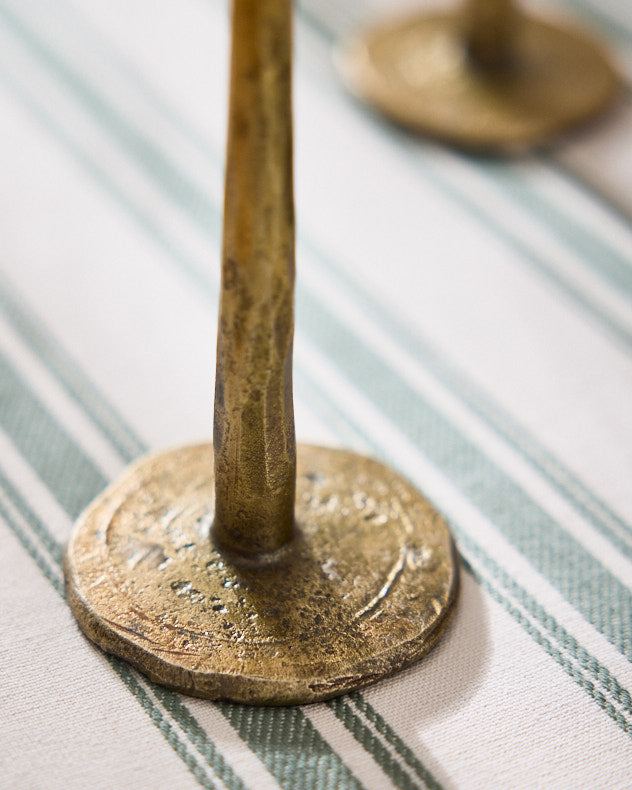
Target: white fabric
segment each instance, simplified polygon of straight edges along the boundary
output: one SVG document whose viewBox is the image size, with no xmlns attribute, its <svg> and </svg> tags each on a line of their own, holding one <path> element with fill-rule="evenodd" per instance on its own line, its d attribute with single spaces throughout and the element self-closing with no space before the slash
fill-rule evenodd
<svg viewBox="0 0 632 790">
<path fill-rule="evenodd" d="M 632 759 L 632 409 L 631 93 L 600 123 L 544 153 L 513 162 L 477 161 L 400 132 L 350 100 L 338 82 L 330 54 L 337 37 L 393 6 L 390 2 L 305 2 L 297 9 L 295 93 L 297 252 L 296 412 L 299 441 L 348 446 L 386 459 L 419 486 L 450 519 L 463 560 L 461 596 L 453 623 L 439 646 L 421 663 L 342 702 L 291 711 L 256 712 L 168 694 L 107 658 L 81 636 L 62 596 L 59 550 L 91 488 L 113 477 L 139 452 L 205 439 L 210 436 L 228 52 L 227 8 L 206 0 L 156 4 L 147 0 L 0 0 L 0 101 L 3 185 L 0 195 L 0 572 L 1 776 L 7 788 L 314 788 L 629 788 Z M 559 6 L 611 42 L 623 69 L 632 68 L 632 12 L 624 0 L 579 0 Z"/>
</svg>

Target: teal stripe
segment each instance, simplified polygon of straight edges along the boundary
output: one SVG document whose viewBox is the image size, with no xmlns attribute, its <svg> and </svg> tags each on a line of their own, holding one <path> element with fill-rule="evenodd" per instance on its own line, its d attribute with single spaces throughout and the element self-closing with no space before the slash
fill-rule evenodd
<svg viewBox="0 0 632 790">
<path fill-rule="evenodd" d="M 592 519 L 595 526 L 612 540 L 620 550 L 630 555 L 632 551 L 631 547 L 617 534 L 617 530 L 630 530 L 615 514 L 606 511 L 604 505 L 596 500 L 584 487 L 580 487 L 569 471 L 561 468 L 558 464 L 553 476 L 546 470 L 555 465 L 553 459 L 540 451 L 538 459 L 536 452 L 525 451 L 525 443 L 529 439 L 523 431 L 520 443 L 512 440 L 509 432 L 504 428 L 508 441 L 517 449 L 524 453 L 529 459 L 548 479 L 561 486 L 563 493 L 568 496 L 582 514 Z M 422 344 L 408 331 L 403 338 L 400 330 L 401 341 L 408 349 L 412 345 L 432 370 L 442 380 L 446 380 L 438 365 L 432 365 L 432 355 L 422 348 Z M 480 397 L 470 397 L 468 405 L 481 415 L 498 431 L 501 427 L 491 414 L 494 410 L 499 413 L 498 407 L 482 404 Z M 219 226 L 219 215 L 216 207 L 199 192 L 197 205 L 208 204 L 203 215 L 195 214 L 195 218 L 202 223 L 209 211 L 215 211 L 218 219 L 215 227 Z M 199 267 L 189 260 L 185 260 L 179 255 L 180 264 L 199 281 L 201 276 Z M 369 298 L 360 284 L 354 282 L 348 286 L 349 290 L 361 295 L 366 304 Z M 310 247 L 322 264 L 332 271 L 331 265 L 325 263 L 325 256 L 304 240 L 304 245 Z M 180 199 L 180 192 L 177 185 L 170 182 L 165 185 L 170 193 Z M 115 114 L 109 118 L 108 128 L 116 128 L 119 115 Z M 106 106 L 102 100 L 94 99 L 90 105 L 102 108 Z M 386 313 L 381 305 L 369 304 L 370 309 Z M 195 211 L 195 206 L 181 205 L 183 211 Z M 170 166 L 162 169 L 161 173 L 171 173 L 176 169 Z M 124 139 L 129 136 L 126 125 L 120 133 Z M 398 329 L 391 319 L 390 326 L 391 332 Z M 195 188 L 191 186 L 188 190 L 189 194 Z M 513 426 L 513 430 L 517 431 L 517 426 Z"/>
<path fill-rule="evenodd" d="M 22 519 L 27 523 L 29 528 L 39 542 L 45 549 L 52 561 L 53 566 L 58 569 L 61 568 L 63 559 L 62 554 L 62 548 L 60 544 L 49 530 L 43 526 L 41 522 L 35 517 L 30 509 L 24 504 L 22 499 L 18 492 L 1 471 L 0 474 L 0 489 L 2 489 L 13 505 L 18 511 Z"/>
<path fill-rule="evenodd" d="M 459 206 L 497 239 L 558 290 L 564 301 L 574 302 L 591 321 L 595 327 L 609 335 L 627 353 L 632 353 L 632 332 L 623 323 L 609 315 L 601 306 L 593 301 L 591 295 L 585 292 L 563 273 L 557 270 L 531 246 L 514 234 L 507 228 L 496 223 L 494 215 L 489 213 L 481 202 L 475 202 L 469 195 L 457 190 L 449 181 L 443 178 L 438 168 L 432 164 L 429 158 L 424 157 L 420 149 L 401 133 L 392 133 L 392 140 L 398 140 L 409 164 L 411 159 L 415 162 L 420 173 L 455 204 Z M 607 278 L 607 273 L 599 264 L 599 260 L 591 262 L 600 275 Z"/>
<path fill-rule="evenodd" d="M 336 790 L 343 787 L 361 788 L 362 786 L 327 743 L 300 708 L 290 707 L 273 709 L 225 703 L 220 703 L 219 708 L 228 721 L 275 777 L 281 786 L 290 790 Z"/>
<path fill-rule="evenodd" d="M 38 123 L 51 134 L 60 146 L 84 171 L 88 173 L 112 200 L 119 209 L 123 209 L 121 215 L 127 220 L 131 217 L 161 251 L 167 254 L 191 279 L 202 287 L 206 287 L 208 281 L 203 276 L 199 267 L 191 258 L 163 229 L 162 224 L 128 198 L 127 194 L 112 178 L 109 172 L 100 165 L 87 151 L 80 148 L 73 139 L 55 119 L 38 104 L 36 100 L 23 83 L 19 83 L 19 79 L 12 79 L 0 71 L 0 79 L 6 88 L 31 114 Z"/>
<path fill-rule="evenodd" d="M 583 2 L 580 0 L 574 0 L 570 2 L 567 0 L 561 4 L 571 11 L 579 13 L 590 25 L 593 29 L 596 28 L 602 31 L 610 39 L 620 45 L 628 47 L 632 47 L 632 30 L 625 19 L 621 17 L 615 17 L 602 9 L 591 3 Z M 609 42 L 605 42 L 606 47 Z"/>
<path fill-rule="evenodd" d="M 376 729 L 416 773 L 430 790 L 441 790 L 441 786 L 420 762 L 409 747 L 405 744 L 381 715 L 372 708 L 361 692 L 352 692 L 349 697 L 359 710 L 363 713 Z"/>
<path fill-rule="evenodd" d="M 557 641 L 559 645 L 577 661 L 583 669 L 587 670 L 606 692 L 629 713 L 632 714 L 632 698 L 629 691 L 619 683 L 606 667 L 602 665 L 537 602 L 535 598 L 514 581 L 500 566 L 464 533 L 463 528 L 457 528 L 459 544 L 470 557 L 475 557 L 478 562 L 482 563 L 495 582 L 500 585 Z"/>
<path fill-rule="evenodd" d="M 102 491 L 107 482 L 103 475 L 74 443 L 67 432 L 52 420 L 40 402 L 33 396 L 24 382 L 9 364 L 5 357 L 0 354 L 0 401 L 4 429 L 22 455 L 27 459 L 38 476 L 54 494 L 59 503 L 74 521 L 90 500 Z"/>
<path fill-rule="evenodd" d="M 373 754 L 378 764 L 400 790 L 414 790 L 420 787 L 391 755 L 389 751 L 371 731 L 357 716 L 349 704 L 347 697 L 340 697 L 326 703 L 337 717 L 353 735 L 356 740 L 368 751 Z M 431 790 L 442 790 L 441 785 L 423 768 L 428 780 L 423 783 Z"/>
<path fill-rule="evenodd" d="M 104 128 L 113 135 L 121 146 L 143 169 L 148 178 L 167 192 L 176 205 L 197 222 L 204 231 L 218 236 L 222 221 L 218 209 L 199 187 L 183 174 L 169 159 L 164 152 L 148 140 L 139 132 L 80 76 L 59 57 L 16 15 L 5 8 L 0 8 L 0 12 L 9 28 L 30 48 L 39 59 L 102 124 Z M 626 351 L 632 352 L 632 331 L 606 313 L 584 293 L 555 269 L 534 250 L 506 229 L 498 226 L 480 205 L 454 189 L 428 161 L 416 160 L 430 181 L 516 252 L 528 263 L 563 292 L 566 298 L 572 297 L 601 329 L 605 329 L 622 344 Z M 411 144 L 400 136 L 402 147 Z"/>
<path fill-rule="evenodd" d="M 628 711 L 632 714 L 632 699 L 629 691 L 621 685 L 612 673 L 584 648 L 523 588 L 486 553 L 482 547 L 469 537 L 461 525 L 452 521 L 450 526 L 461 552 L 474 557 L 485 567 L 485 571 L 493 578 L 495 584 L 491 584 L 479 573 L 475 573 L 466 562 L 466 568 L 505 609 L 567 672 L 627 733 L 632 734 L 632 722 L 628 721 L 611 705 L 602 704 L 603 693 L 595 689 L 594 683 L 582 675 L 564 655 L 565 650 L 588 672 L 600 686 Z M 396 459 L 392 458 L 390 448 L 379 443 L 358 424 L 350 410 L 342 412 L 338 404 L 330 400 L 327 404 L 327 417 L 332 417 L 332 422 L 342 419 L 346 421 L 346 435 L 356 436 L 370 450 L 394 463 Z M 550 641 L 540 633 L 498 589 L 498 585 L 502 586 L 549 634 L 559 644 L 559 648 L 554 647 Z M 309 383 L 313 403 L 320 404 L 326 397 L 318 381 L 310 378 Z"/>
<path fill-rule="evenodd" d="M 129 462 L 140 453 L 141 443 L 133 431 L 122 424 L 115 412 L 97 397 L 94 385 L 83 376 L 76 365 L 55 340 L 51 332 L 28 311 L 24 302 L 13 295 L 5 279 L 0 275 L 0 308 L 14 329 L 28 346 L 40 350 L 39 360 L 55 379 L 63 383 L 63 387 L 75 403 L 84 405 L 84 409 L 91 420 L 108 439 L 122 459 Z"/>
<path fill-rule="evenodd" d="M 108 482 L 88 457 L 38 400 L 11 366 L 0 355 L 0 418 L 3 426 L 19 450 L 69 515 L 74 519 L 95 496 L 104 489 Z M 360 790 L 361 785 L 337 754 L 320 735 L 300 709 L 261 709 L 270 733 L 290 730 L 293 738 L 279 743 L 285 748 L 284 760 L 265 760 L 282 787 L 290 789 L 298 787 L 297 782 L 303 782 L 302 787 L 318 790 L 327 787 L 328 776 L 337 776 L 337 787 L 346 787 Z M 205 738 L 207 751 L 201 755 L 206 758 L 208 753 L 216 753 L 215 747 L 191 714 L 183 715 L 184 705 L 173 699 L 172 712 L 182 717 L 176 720 L 195 746 Z M 220 705 L 219 709 L 253 751 L 261 756 L 268 746 L 259 742 L 260 729 L 246 730 L 239 724 L 242 720 L 233 707 Z M 290 782 L 285 765 L 294 765 L 298 772 Z M 273 755 L 282 756 L 277 748 Z"/>
<path fill-rule="evenodd" d="M 215 786 L 201 768 L 195 759 L 187 750 L 169 723 L 154 704 L 126 664 L 110 656 L 105 657 L 151 720 L 185 764 L 198 783 L 208 790 L 215 790 Z M 60 565 L 53 566 L 38 550 L 27 534 L 0 503 L 0 514 L 10 529 L 42 573 L 62 599 L 66 599 Z M 22 514 L 26 513 L 26 519 L 30 525 L 36 523 L 38 533 L 47 531 L 45 527 L 19 496 L 13 501 L 14 488 L 11 492 L 3 491 L 12 499 L 12 503 Z M 4 489 L 3 482 L 0 482 L 0 488 Z M 48 540 L 54 540 L 50 534 Z M 234 790 L 240 790 L 236 784 Z M 154 685 L 147 681 L 149 685 Z"/>
<path fill-rule="evenodd" d="M 523 212 L 533 215 L 543 226 L 548 226 L 555 238 L 590 268 L 632 301 L 632 268 L 630 257 L 622 255 L 604 238 L 598 236 L 588 228 L 573 219 L 540 192 L 533 188 L 516 166 L 505 162 L 487 162 L 478 165 L 477 170 L 492 178 L 520 207 Z"/>
<path fill-rule="evenodd" d="M 311 296 L 303 292 L 296 308 L 303 316 L 303 327 L 310 338 L 320 349 L 425 456 L 457 485 L 463 493 L 550 582 L 591 623 L 626 657 L 632 661 L 632 594 L 512 480 L 490 459 L 452 425 L 382 357 L 367 348 L 357 336 Z"/>
<path fill-rule="evenodd" d="M 84 409 L 89 417 L 93 414 L 102 412 L 107 405 L 96 393 L 95 389 L 86 389 L 78 377 L 74 382 L 76 386 L 76 391 L 83 394 L 78 401 L 79 405 Z M 45 364 L 51 348 L 55 348 L 55 360 L 66 360 L 67 356 L 51 334 L 47 332 L 45 345 L 40 345 L 37 341 L 42 339 L 41 333 L 30 333 L 31 347 Z M 170 694 L 164 697 L 161 689 L 157 688 L 156 693 L 168 710 L 173 713 L 180 723 L 189 725 L 195 736 L 199 733 L 199 727 L 189 722 L 190 716 L 178 698 Z M 125 425 L 119 416 L 112 412 L 112 417 L 121 435 L 125 429 Z M 354 722 L 348 715 L 344 723 L 353 725 L 354 733 L 358 732 L 361 725 L 360 721 Z M 370 750 L 371 744 L 371 739 L 365 737 L 363 744 L 375 758 L 376 754 Z M 61 548 L 56 544 L 52 549 L 58 558 L 61 554 Z M 87 405 L 85 399 L 89 397 L 93 399 L 98 396 L 97 401 Z M 47 534 L 38 532 L 39 539 L 47 541 Z M 420 777 L 426 781 L 425 777 L 431 775 L 424 769 Z M 13 317 L 22 323 L 20 313 L 16 312 Z M 70 370 L 75 374 L 80 375 L 75 367 L 71 365 Z M 63 375 L 64 369 L 58 366 L 56 372 Z M 2 287 L 0 282 L 0 303 L 2 300 Z M 30 524 L 34 530 L 38 529 L 37 524 Z M 12 300 L 10 294 L 4 294 L 8 300 Z M 141 445 L 138 449 L 141 453 L 145 448 Z M 332 775 L 337 776 L 338 772 L 334 770 Z M 31 316 L 31 321 L 35 323 L 35 319 Z M 384 762 L 379 763 L 384 769 Z M 62 378 L 60 383 L 64 383 Z"/>
<path fill-rule="evenodd" d="M 210 790 L 215 790 L 215 786 L 194 758 L 188 751 L 169 723 L 163 716 L 158 707 L 154 705 L 132 670 L 126 663 L 112 656 L 106 656 L 109 662 L 132 694 L 146 711 L 154 724 L 160 731 L 174 750 L 187 766 L 200 785 Z M 238 787 L 242 784 L 236 776 L 236 782 L 228 785 L 229 788 Z M 148 681 L 144 681 L 155 691 L 157 687 Z"/>
<path fill-rule="evenodd" d="M 530 635 L 532 639 L 546 651 L 553 659 L 593 700 L 627 735 L 632 735 L 632 722 L 623 715 L 592 682 L 583 675 L 564 654 L 562 650 L 558 648 L 529 621 L 495 586 L 490 584 L 483 576 L 470 567 L 469 570 L 475 579 L 508 613 Z"/>
<path fill-rule="evenodd" d="M 376 299 L 360 280 L 350 277 L 332 264 L 330 256 L 306 243 L 304 247 L 335 282 L 336 291 L 346 294 L 357 302 L 368 316 L 379 315 L 381 327 L 404 349 L 475 414 L 501 437 L 505 443 L 519 453 L 599 531 L 623 553 L 632 558 L 632 526 L 613 511 L 574 474 L 542 446 L 499 405 L 454 367 L 435 349 L 386 305 Z"/>
<path fill-rule="evenodd" d="M 153 683 L 152 688 L 157 698 L 188 735 L 189 739 L 198 752 L 213 769 L 215 773 L 229 790 L 246 790 L 244 783 L 232 770 L 214 744 L 209 738 L 207 733 L 194 717 L 179 695 Z"/>
<path fill-rule="evenodd" d="M 28 534 L 11 515 L 0 499 L 0 518 L 4 520 L 15 536 L 29 555 L 34 561 L 42 574 L 53 587 L 60 596 L 64 597 L 64 584 L 59 571 L 59 567 L 51 563 L 50 557 L 45 556 L 42 552 L 39 551 L 36 544 Z M 3 482 L 0 482 L 0 491 L 4 487 Z"/>
<path fill-rule="evenodd" d="M 574 255 L 613 287 L 623 290 L 628 298 L 632 298 L 632 270 L 629 259 L 622 255 L 607 241 L 575 221 L 534 189 L 511 162 L 483 160 L 467 157 L 468 164 L 485 178 L 498 185 L 511 200 L 525 213 L 531 215 L 567 246 Z M 622 323 L 612 317 L 565 274 L 557 270 L 528 243 L 497 222 L 494 214 L 489 212 L 481 201 L 458 189 L 442 175 L 440 167 L 435 164 L 431 153 L 420 147 L 417 141 L 404 131 L 389 127 L 389 141 L 393 150 L 405 156 L 407 165 L 413 163 L 422 176 L 485 228 L 557 288 L 580 305 L 602 329 L 606 329 L 626 347 L 632 345 L 632 332 Z M 333 40 L 332 33 L 304 9 L 302 15 L 309 26 L 331 44 Z M 375 128 L 380 124 L 370 112 L 367 117 Z"/>
<path fill-rule="evenodd" d="M 621 532 L 630 534 L 630 528 L 582 485 L 569 471 L 558 464 L 515 425 L 507 425 L 507 416 L 501 414 L 497 406 L 489 402 L 485 403 L 480 394 L 473 393 L 471 388 L 467 404 L 496 430 L 504 434 L 507 441 L 526 456 L 541 473 L 561 490 L 577 508 L 586 517 L 623 552 L 631 556 L 632 548 L 621 536 Z M 466 383 L 462 380 L 455 382 L 437 363 L 438 355 L 428 350 L 409 330 L 404 332 L 383 307 L 372 300 L 360 283 L 354 282 L 347 285 L 349 292 L 360 296 L 365 305 L 371 310 L 378 310 L 389 323 L 390 330 L 406 348 L 413 349 L 440 380 L 447 382 L 457 391 Z M 307 240 L 303 239 L 303 245 L 312 251 L 324 266 L 342 282 L 342 277 L 334 271 L 321 251 L 314 249 Z M 189 260 L 185 260 L 179 255 L 180 264 L 199 281 L 201 276 L 199 267 Z M 109 128 L 115 127 L 117 115 L 109 120 Z M 103 107 L 103 101 L 95 100 L 90 104 Z M 206 200 L 201 193 L 197 202 L 200 206 Z M 207 213 L 218 209 L 209 202 Z M 170 193 L 174 192 L 174 186 L 167 183 Z M 180 206 L 185 211 L 194 209 L 189 206 Z M 163 172 L 172 172 L 174 168 L 166 167 Z M 196 215 L 198 221 L 203 222 L 205 217 Z M 512 439 L 512 433 L 519 435 L 517 440 Z M 127 134 L 124 128 L 123 137 Z"/>
<path fill-rule="evenodd" d="M 70 91 L 103 125 L 106 130 L 115 137 L 122 148 L 131 158 L 139 162 L 151 179 L 158 185 L 168 183 L 175 199 L 200 214 L 201 220 L 211 232 L 219 233 L 221 227 L 216 214 L 194 184 L 180 173 L 178 168 L 167 159 L 159 148 L 155 146 L 141 134 L 99 94 L 93 90 L 88 82 L 61 59 L 20 18 L 5 6 L 0 5 L 0 14 L 4 19 L 6 26 L 30 49 L 35 52 L 48 71 L 59 79 Z"/>
<path fill-rule="evenodd" d="M 629 225 L 632 220 L 632 204 L 610 193 L 607 184 L 603 185 L 591 180 L 582 172 L 578 169 L 573 168 L 572 164 L 561 163 L 554 159 L 552 154 L 542 156 L 546 161 L 549 168 L 555 171 L 576 187 L 580 192 L 589 197 L 595 202 L 625 225 Z"/>
</svg>

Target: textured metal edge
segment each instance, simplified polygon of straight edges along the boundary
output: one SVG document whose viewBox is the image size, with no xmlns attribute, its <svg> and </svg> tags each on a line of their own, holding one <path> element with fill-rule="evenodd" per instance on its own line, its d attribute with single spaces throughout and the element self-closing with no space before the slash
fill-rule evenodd
<svg viewBox="0 0 632 790">
<path fill-rule="evenodd" d="M 324 677 L 320 682 L 278 680 L 254 675 L 245 676 L 219 672 L 197 672 L 186 669 L 136 644 L 120 629 L 95 615 L 76 584 L 76 572 L 72 560 L 73 541 L 94 509 L 104 504 L 119 484 L 116 480 L 88 506 L 78 519 L 64 554 L 65 583 L 68 603 L 82 631 L 91 641 L 105 652 L 124 660 L 157 683 L 188 695 L 213 700 L 223 700 L 247 704 L 280 706 L 320 702 L 351 691 L 360 689 L 390 676 L 420 660 L 438 643 L 449 625 L 458 596 L 459 586 L 459 570 L 458 555 L 452 536 L 448 533 L 451 563 L 451 584 L 444 608 L 431 629 L 406 642 L 399 642 L 395 648 L 382 651 L 355 665 L 344 677 L 331 680 Z M 165 453 L 159 452 L 145 455 L 129 466 L 123 476 Z M 398 477 L 408 485 L 415 488 L 405 477 L 397 473 Z M 335 451 L 334 448 L 313 448 Z M 369 459 L 383 466 L 377 459 Z"/>
</svg>

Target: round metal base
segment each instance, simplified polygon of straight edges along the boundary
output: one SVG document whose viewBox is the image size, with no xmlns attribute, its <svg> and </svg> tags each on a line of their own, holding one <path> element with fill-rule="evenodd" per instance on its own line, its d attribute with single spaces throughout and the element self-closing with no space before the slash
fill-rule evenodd
<svg viewBox="0 0 632 790">
<path fill-rule="evenodd" d="M 368 31 L 349 43 L 339 61 L 344 80 L 352 91 L 398 122 L 418 131 L 468 149 L 481 150 L 519 150 L 538 143 L 596 115 L 606 107 L 620 87 L 620 80 L 601 48 L 583 33 L 527 17 L 521 18 L 515 29 L 511 62 L 497 72 L 478 69 L 466 55 L 457 15 L 439 14 L 409 18 Z"/>
<path fill-rule="evenodd" d="M 66 553 L 66 581 L 69 603 L 84 632 L 104 650 L 124 658 L 155 681 L 195 696 L 261 704 L 292 704 L 322 700 L 365 685 L 390 674 L 420 658 L 435 644 L 443 631 L 456 596 L 458 571 L 453 544 L 443 518 L 409 483 L 380 463 L 345 451 L 299 446 L 295 538 L 282 550 L 255 563 L 221 553 L 212 545 L 213 495 L 213 456 L 211 444 L 183 448 L 142 459 L 88 507 L 77 523 Z"/>
</svg>

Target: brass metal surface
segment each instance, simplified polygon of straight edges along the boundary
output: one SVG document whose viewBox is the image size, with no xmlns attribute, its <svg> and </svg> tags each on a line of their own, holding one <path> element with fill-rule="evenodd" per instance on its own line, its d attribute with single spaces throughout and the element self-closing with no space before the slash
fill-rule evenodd
<svg viewBox="0 0 632 790">
<path fill-rule="evenodd" d="M 300 446 L 297 460 L 293 411 L 291 370 L 294 323 L 294 222 L 292 184 L 291 39 L 289 0 L 234 0 L 223 253 L 217 349 L 214 443 L 179 449 L 141 459 L 88 508 L 78 521 L 66 552 L 66 584 L 70 606 L 86 634 L 104 650 L 124 658 L 156 681 L 193 695 L 259 704 L 302 703 L 325 699 L 390 674 L 424 655 L 442 634 L 455 600 L 459 574 L 453 544 L 443 519 L 404 479 L 378 462 L 339 450 Z"/>
<path fill-rule="evenodd" d="M 276 556 L 257 561 L 227 556 L 209 541 L 213 510 L 212 446 L 203 444 L 145 458 L 102 495 L 81 517 L 67 550 L 68 599 L 85 633 L 105 650 L 126 659 L 156 681 L 192 695 L 250 703 L 285 704 L 319 701 L 391 674 L 426 654 L 442 633 L 456 596 L 457 570 L 452 542 L 443 518 L 410 484 L 381 463 L 344 451 L 299 445 L 295 537 Z"/>
<path fill-rule="evenodd" d="M 338 61 L 348 88 L 394 120 L 415 130 L 463 148 L 483 151 L 518 152 L 546 140 L 599 114 L 610 104 L 620 88 L 620 78 L 599 44 L 588 34 L 568 25 L 527 16 L 510 0 L 467 0 L 458 12 L 411 16 L 362 32 L 347 45 Z"/>
<path fill-rule="evenodd" d="M 223 250 L 217 352 L 214 433 L 217 508 L 214 530 L 217 541 L 231 551 L 251 555 L 274 551 L 292 536 L 296 455 L 292 392 L 292 352 L 294 321 L 294 219 L 292 155 L 291 53 L 291 0 L 236 0 L 233 13 L 230 102 L 225 187 Z"/>
</svg>

